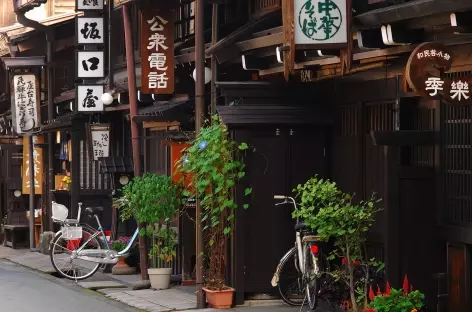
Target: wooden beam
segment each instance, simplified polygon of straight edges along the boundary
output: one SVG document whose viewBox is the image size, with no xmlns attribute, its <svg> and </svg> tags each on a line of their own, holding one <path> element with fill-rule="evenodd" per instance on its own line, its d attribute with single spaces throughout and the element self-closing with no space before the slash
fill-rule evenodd
<svg viewBox="0 0 472 312">
<path fill-rule="evenodd" d="M 143 128 L 148 129 L 162 128 L 166 128 L 166 129 L 170 127 L 180 126 L 180 122 L 179 121 L 165 122 L 146 121 L 145 121 L 143 123 Z"/>
<path fill-rule="evenodd" d="M 436 131 L 428 131 L 402 130 L 400 131 L 371 131 L 371 135 L 372 139 L 374 145 L 379 146 L 401 146 L 424 145 L 434 145 L 436 142 Z"/>
</svg>

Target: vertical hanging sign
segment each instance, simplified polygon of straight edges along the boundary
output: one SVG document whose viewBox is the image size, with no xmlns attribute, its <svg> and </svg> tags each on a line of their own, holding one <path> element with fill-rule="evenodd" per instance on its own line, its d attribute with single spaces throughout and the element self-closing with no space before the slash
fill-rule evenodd
<svg viewBox="0 0 472 312">
<path fill-rule="evenodd" d="M 11 91 L 12 97 L 12 111 L 13 125 L 14 129 L 17 134 L 26 134 L 31 133 L 40 126 L 39 99 L 39 87 L 37 79 L 35 75 L 30 73 L 14 74 L 13 76 L 11 85 L 12 89 Z"/>
<path fill-rule="evenodd" d="M 34 168 L 33 166 L 34 174 L 34 179 L 35 195 L 41 195 L 42 193 L 43 175 L 42 177 L 43 169 L 43 152 L 42 148 L 36 148 L 36 146 L 33 150 L 33 154 Z M 29 162 L 29 148 L 28 137 L 23 137 L 23 154 L 22 177 L 22 194 L 30 194 L 30 184 L 29 173 L 31 169 Z M 33 136 L 33 144 L 43 143 L 44 141 L 43 136 Z"/>
<path fill-rule="evenodd" d="M 147 10 L 142 12 L 141 19 L 141 76 L 141 92 L 148 94 L 174 94 L 174 15 L 173 11 L 167 10 Z"/>
</svg>

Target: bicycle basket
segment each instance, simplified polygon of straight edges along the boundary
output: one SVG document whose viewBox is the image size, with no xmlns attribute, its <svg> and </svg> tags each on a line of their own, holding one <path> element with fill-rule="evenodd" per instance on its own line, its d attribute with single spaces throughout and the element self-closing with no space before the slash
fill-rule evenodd
<svg viewBox="0 0 472 312">
<path fill-rule="evenodd" d="M 68 209 L 63 205 L 59 204 L 55 202 L 52 202 L 52 217 L 53 221 L 62 222 L 63 222 L 67 219 L 68 213 Z"/>
<path fill-rule="evenodd" d="M 78 226 L 64 226 L 66 227 L 61 227 L 62 237 L 67 240 L 74 240 L 81 239 L 82 237 L 82 227 Z"/>
</svg>

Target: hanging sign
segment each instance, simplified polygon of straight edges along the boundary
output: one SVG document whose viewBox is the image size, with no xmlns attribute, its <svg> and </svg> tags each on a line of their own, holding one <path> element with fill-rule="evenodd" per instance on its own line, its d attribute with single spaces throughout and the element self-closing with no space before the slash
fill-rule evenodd
<svg viewBox="0 0 472 312">
<path fill-rule="evenodd" d="M 77 32 L 77 44 L 104 44 L 104 17 L 77 17 L 77 23 L 76 25 L 77 29 L 76 34 Z"/>
<path fill-rule="evenodd" d="M 142 12 L 141 21 L 141 92 L 148 94 L 174 94 L 174 12 L 167 10 L 146 10 Z"/>
<path fill-rule="evenodd" d="M 293 1 L 293 9 L 294 18 L 293 22 L 294 30 L 294 39 L 296 45 L 316 45 L 318 49 L 323 45 L 338 45 L 340 44 L 347 45 L 349 38 L 350 12 L 348 12 L 348 0 L 290 0 Z"/>
<path fill-rule="evenodd" d="M 94 161 L 98 160 L 102 157 L 109 157 L 110 143 L 110 126 L 107 124 L 91 124 L 90 127 L 90 136 L 92 148 L 93 158 Z"/>
<path fill-rule="evenodd" d="M 427 99 L 441 99 L 450 104 L 472 104 L 472 100 L 469 88 L 472 86 L 472 75 L 451 79 L 444 77 L 444 73 L 450 70 L 453 62 L 453 56 L 450 50 L 442 43 L 428 42 L 420 45 L 413 51 L 407 63 L 405 75 L 408 82 L 415 92 Z"/>
<path fill-rule="evenodd" d="M 43 175 L 43 148 L 33 148 L 33 156 L 34 166 L 30 166 L 29 161 L 29 148 L 28 137 L 23 137 L 23 155 L 22 178 L 22 194 L 30 194 L 30 179 L 29 175 L 30 173 L 31 167 L 33 167 L 34 173 L 34 179 L 35 195 L 42 195 Z M 33 136 L 33 144 L 45 143 L 42 136 Z"/>
<path fill-rule="evenodd" d="M 104 0 L 76 0 L 76 11 L 102 11 L 104 8 Z"/>
<path fill-rule="evenodd" d="M 104 85 L 77 85 L 76 88 L 77 110 L 81 112 L 91 112 L 91 111 L 95 112 L 104 110 L 104 106 L 101 98 L 104 93 Z"/>
<path fill-rule="evenodd" d="M 104 78 L 104 51 L 77 51 L 77 77 L 82 79 L 85 78 Z"/>
<path fill-rule="evenodd" d="M 11 83 L 12 91 L 11 89 L 12 99 L 12 109 L 13 127 L 17 134 L 22 134 L 31 133 L 40 127 L 40 120 L 39 105 L 40 101 L 39 96 L 39 85 L 36 76 L 30 73 L 14 74 Z"/>
</svg>

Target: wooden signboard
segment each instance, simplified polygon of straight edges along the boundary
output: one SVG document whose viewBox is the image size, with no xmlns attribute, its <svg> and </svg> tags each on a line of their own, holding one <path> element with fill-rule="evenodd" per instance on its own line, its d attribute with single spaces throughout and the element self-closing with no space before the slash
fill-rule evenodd
<svg viewBox="0 0 472 312">
<path fill-rule="evenodd" d="M 472 104 L 472 99 L 469 88 L 472 84 L 472 76 L 468 76 L 451 79 L 446 79 L 443 74 L 450 70 L 453 62 L 453 55 L 451 50 L 442 43 L 432 42 L 420 44 L 410 55 L 406 68 L 405 73 L 407 81 L 415 92 L 425 98 L 430 100 L 439 99 L 451 104 Z"/>
<path fill-rule="evenodd" d="M 34 175 L 35 195 L 42 195 L 43 175 L 43 148 L 34 148 L 33 152 L 34 168 Z M 30 194 L 30 183 L 29 174 L 30 170 L 29 161 L 29 150 L 28 137 L 23 137 L 23 154 L 22 177 L 22 194 Z M 41 136 L 33 136 L 33 143 L 36 144 L 44 143 L 44 138 Z"/>
<path fill-rule="evenodd" d="M 30 73 L 22 73 L 13 75 L 11 83 L 11 89 L 12 99 L 11 103 L 13 124 L 14 129 L 17 134 L 22 134 L 31 133 L 39 129 L 41 122 L 39 109 L 40 103 L 40 96 L 38 80 L 34 74 Z"/>
<path fill-rule="evenodd" d="M 141 92 L 148 94 L 174 94 L 174 15 L 173 11 L 167 10 L 144 10 L 141 16 L 141 71 Z"/>
</svg>

